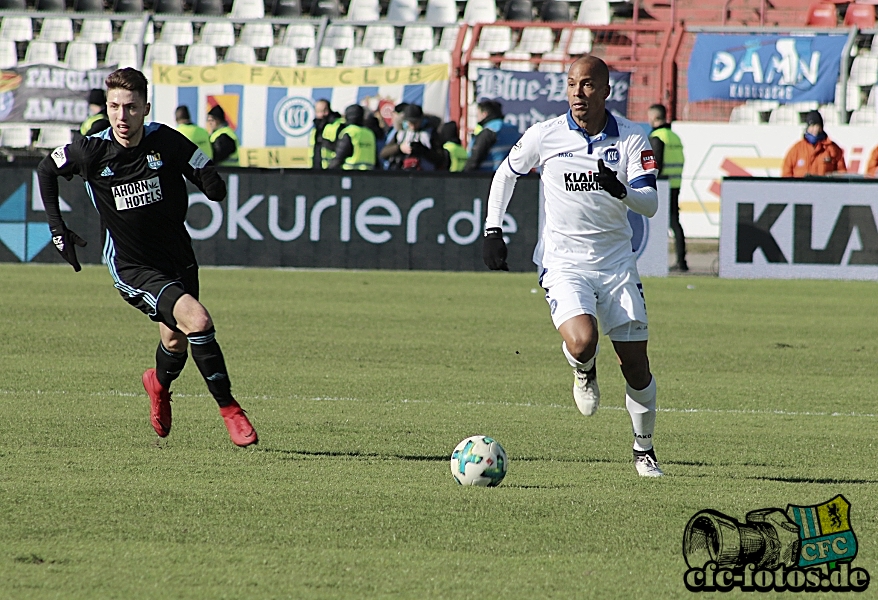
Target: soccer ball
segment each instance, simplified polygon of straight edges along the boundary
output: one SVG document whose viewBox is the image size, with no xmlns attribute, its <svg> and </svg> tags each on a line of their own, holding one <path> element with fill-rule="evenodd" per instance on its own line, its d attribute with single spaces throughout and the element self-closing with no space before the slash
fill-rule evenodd
<svg viewBox="0 0 878 600">
<path fill-rule="evenodd" d="M 508 462 L 505 451 L 498 442 L 487 436 L 478 435 L 469 437 L 463 440 L 455 447 L 450 460 L 451 473 L 458 484 L 471 486 L 492 487 L 499 485 L 506 475 Z"/>
</svg>

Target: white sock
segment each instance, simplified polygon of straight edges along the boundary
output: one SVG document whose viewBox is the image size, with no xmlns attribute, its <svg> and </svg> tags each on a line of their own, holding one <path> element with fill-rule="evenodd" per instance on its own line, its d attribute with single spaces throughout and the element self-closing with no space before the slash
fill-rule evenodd
<svg viewBox="0 0 878 600">
<path fill-rule="evenodd" d="M 599 344 L 597 344 L 594 356 L 584 363 L 579 361 L 573 357 L 566 346 L 566 342 L 562 341 L 562 350 L 570 365 L 575 369 L 586 371 L 590 370 L 594 364 L 594 362 L 599 351 Z"/>
<path fill-rule="evenodd" d="M 653 446 L 653 437 L 656 413 L 656 382 L 653 376 L 649 385 L 642 390 L 636 390 L 626 384 L 626 407 L 631 418 L 634 437 L 634 451 L 649 451 Z"/>
</svg>

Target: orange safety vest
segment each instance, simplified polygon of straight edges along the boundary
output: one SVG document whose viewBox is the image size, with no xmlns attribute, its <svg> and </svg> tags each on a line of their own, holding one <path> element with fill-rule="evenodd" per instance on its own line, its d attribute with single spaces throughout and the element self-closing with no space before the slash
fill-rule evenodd
<svg viewBox="0 0 878 600">
<path fill-rule="evenodd" d="M 828 138 L 820 141 L 813 145 L 803 138 L 790 148 L 784 160 L 782 170 L 782 177 L 796 177 L 801 178 L 809 175 L 820 176 L 835 172 L 847 173 L 843 150 Z"/>
</svg>

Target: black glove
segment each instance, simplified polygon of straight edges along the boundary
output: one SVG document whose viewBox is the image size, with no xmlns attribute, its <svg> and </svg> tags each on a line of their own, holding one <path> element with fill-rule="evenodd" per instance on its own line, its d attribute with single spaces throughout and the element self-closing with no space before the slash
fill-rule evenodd
<svg viewBox="0 0 878 600">
<path fill-rule="evenodd" d="M 486 266 L 492 270 L 499 270 L 510 271 L 506 262 L 507 254 L 507 248 L 503 238 L 502 228 L 497 227 L 485 229 L 483 239 L 483 260 Z"/>
<path fill-rule="evenodd" d="M 85 247 L 87 242 L 71 230 L 69 230 L 63 223 L 59 226 L 51 227 L 52 241 L 56 249 L 67 262 L 74 268 L 75 272 L 82 271 L 76 255 L 75 246 Z"/>
<path fill-rule="evenodd" d="M 627 196 L 627 188 L 617 178 L 616 172 L 606 167 L 602 159 L 598 159 L 598 181 L 603 189 L 612 196 L 620 200 Z"/>
</svg>

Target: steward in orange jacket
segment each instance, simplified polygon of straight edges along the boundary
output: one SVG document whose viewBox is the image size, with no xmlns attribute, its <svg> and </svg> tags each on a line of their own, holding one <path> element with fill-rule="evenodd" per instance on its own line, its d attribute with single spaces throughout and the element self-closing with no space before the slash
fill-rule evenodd
<svg viewBox="0 0 878 600">
<path fill-rule="evenodd" d="M 829 139 L 823 129 L 823 119 L 818 111 L 810 111 L 806 117 L 807 128 L 803 139 L 792 146 L 784 159 L 781 177 L 793 177 L 820 176 L 835 172 L 847 173 L 843 150 L 836 144 Z"/>
</svg>

